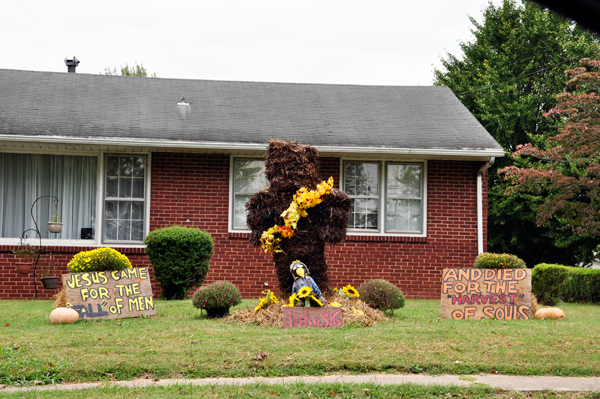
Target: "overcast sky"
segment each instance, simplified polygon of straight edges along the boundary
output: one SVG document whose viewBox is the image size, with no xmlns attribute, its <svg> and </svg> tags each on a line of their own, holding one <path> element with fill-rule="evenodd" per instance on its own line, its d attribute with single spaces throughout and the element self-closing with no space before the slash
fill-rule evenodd
<svg viewBox="0 0 600 399">
<path fill-rule="evenodd" d="M 76 73 L 100 74 L 108 67 L 140 63 L 150 72 L 162 78 L 315 83 L 330 83 L 384 85 L 430 85 L 433 80 L 433 69 L 442 67 L 438 59 L 448 53 L 460 55 L 458 42 L 471 40 L 469 15 L 479 21 L 489 0 L 398 0 L 388 1 L 320 0 L 288 1 L 284 0 L 208 1 L 195 0 L 155 1 L 130 1 L 4 0 L 0 9 L 0 68 L 7 69 L 66 72 L 64 57 L 75 56 L 81 61 Z"/>
</svg>

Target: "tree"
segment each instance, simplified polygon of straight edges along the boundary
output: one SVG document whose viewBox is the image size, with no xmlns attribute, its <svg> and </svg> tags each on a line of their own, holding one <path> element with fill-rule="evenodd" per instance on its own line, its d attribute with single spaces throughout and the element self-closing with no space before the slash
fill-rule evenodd
<svg viewBox="0 0 600 399">
<path fill-rule="evenodd" d="M 131 76 L 148 77 L 147 71 L 143 64 L 138 65 L 136 61 L 135 66 L 129 67 L 127 63 L 125 63 L 125 66 L 120 66 L 120 72 L 121 76 Z M 105 68 L 104 75 L 109 75 L 120 76 L 116 68 L 111 69 L 109 68 Z M 155 73 L 149 76 L 152 77 L 157 77 Z"/>
<path fill-rule="evenodd" d="M 544 196 L 545 200 L 537 209 L 537 224 L 546 227 L 554 218 L 569 225 L 575 234 L 600 238 L 600 97 L 596 93 L 600 88 L 600 60 L 585 58 L 580 61 L 580 67 L 570 69 L 565 72 L 568 87 L 575 91 L 562 93 L 557 96 L 557 105 L 544 115 L 549 118 L 564 119 L 565 124 L 560 134 L 548 138 L 544 147 L 537 147 L 530 143 L 519 146 L 514 154 L 516 164 L 499 170 L 512 185 L 506 190 L 509 195 L 521 192 L 526 192 Z"/>
<path fill-rule="evenodd" d="M 565 19 L 528 0 L 521 4 L 511 0 L 506 0 L 496 7 L 490 2 L 484 11 L 482 24 L 472 18 L 474 41 L 461 43 L 462 58 L 447 53 L 447 58 L 442 60 L 443 69 L 434 71 L 436 85 L 448 85 L 462 102 L 502 146 L 507 152 L 507 156 L 496 160 L 488 175 L 489 229 L 488 247 L 490 251 L 512 253 L 525 260 L 529 267 L 541 262 L 572 264 L 591 261 L 598 240 L 573 234 L 567 224 L 560 220 L 554 219 L 544 226 L 537 226 L 536 215 L 538 208 L 544 201 L 544 196 L 519 191 L 510 197 L 503 194 L 508 185 L 497 173 L 497 169 L 513 165 L 512 154 L 519 145 L 530 142 L 537 145 L 556 133 L 560 122 L 553 118 L 546 118 L 542 116 L 556 105 L 556 94 L 564 90 L 563 69 L 575 66 L 580 58 L 592 56 L 600 51 L 600 43 L 597 37 Z"/>
</svg>

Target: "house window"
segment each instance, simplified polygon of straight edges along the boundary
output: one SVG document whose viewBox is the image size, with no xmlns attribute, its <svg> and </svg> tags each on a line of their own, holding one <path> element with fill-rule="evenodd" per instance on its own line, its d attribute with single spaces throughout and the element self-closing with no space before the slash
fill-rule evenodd
<svg viewBox="0 0 600 399">
<path fill-rule="evenodd" d="M 144 235 L 144 229 L 146 173 L 146 156 L 131 156 L 109 155 L 106 158 L 104 209 L 104 241 L 143 241 Z"/>
<path fill-rule="evenodd" d="M 379 195 L 379 163 L 373 163 L 347 162 L 344 167 L 344 191 L 351 197 L 352 205 L 352 212 L 349 217 L 348 227 L 351 229 L 378 230 L 378 220 L 380 200 Z"/>
<path fill-rule="evenodd" d="M 343 167 L 343 185 L 342 190 L 351 197 L 353 207 L 348 224 L 350 231 L 396 234 L 424 234 L 424 211 L 425 207 L 424 192 L 424 167 L 422 163 L 368 162 L 346 161 Z"/>
<path fill-rule="evenodd" d="M 264 159 L 234 158 L 233 163 L 233 186 L 232 199 L 232 228 L 237 229 L 244 230 L 248 229 L 246 222 L 247 213 L 245 205 L 253 194 L 267 187 L 268 183 L 265 176 L 265 164 Z"/>
<path fill-rule="evenodd" d="M 0 238 L 20 238 L 25 230 L 36 228 L 30 214 L 32 205 L 37 198 L 46 195 L 52 195 L 58 198 L 58 220 L 64 224 L 60 234 L 50 234 L 45 226 L 47 222 L 54 219 L 55 207 L 51 198 L 43 198 L 36 202 L 33 211 L 42 238 L 79 239 L 83 228 L 94 228 L 96 211 L 98 156 L 83 156 L 0 153 Z M 25 234 L 31 238 L 38 238 L 35 232 L 30 231 Z"/>
</svg>

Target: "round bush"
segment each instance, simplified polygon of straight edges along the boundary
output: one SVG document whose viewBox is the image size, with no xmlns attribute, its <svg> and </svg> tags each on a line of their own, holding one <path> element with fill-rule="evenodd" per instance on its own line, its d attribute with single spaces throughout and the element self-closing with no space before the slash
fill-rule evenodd
<svg viewBox="0 0 600 399">
<path fill-rule="evenodd" d="M 403 307 L 405 303 L 405 299 L 401 290 L 391 283 L 385 280 L 379 279 L 377 280 L 371 280 L 363 283 L 358 289 L 360 295 L 360 299 L 372 308 L 383 310 L 393 310 Z"/>
<path fill-rule="evenodd" d="M 526 264 L 523 260 L 514 255 L 508 254 L 484 253 L 478 255 L 474 263 L 475 268 L 503 269 L 516 268 L 526 268 Z"/>
<path fill-rule="evenodd" d="M 225 281 L 219 281 L 200 288 L 195 292 L 192 300 L 193 306 L 201 310 L 206 310 L 208 317 L 222 317 L 229 313 L 229 308 L 240 304 L 242 300 L 241 295 L 237 287 L 232 283 Z"/>
<path fill-rule="evenodd" d="M 113 271 L 132 267 L 132 265 L 127 257 L 114 249 L 106 247 L 102 247 L 89 251 L 83 251 L 76 254 L 68 264 L 67 267 L 69 273 L 75 273 L 101 271 L 109 270 Z"/>
<path fill-rule="evenodd" d="M 188 289 L 202 284 L 208 272 L 210 259 L 214 247 L 211 235 L 197 228 L 190 228 L 178 226 L 173 226 L 152 231 L 145 239 L 146 251 L 150 262 L 154 268 L 154 276 L 161 284 L 164 298 L 168 300 L 175 299 L 184 299 Z"/>
</svg>

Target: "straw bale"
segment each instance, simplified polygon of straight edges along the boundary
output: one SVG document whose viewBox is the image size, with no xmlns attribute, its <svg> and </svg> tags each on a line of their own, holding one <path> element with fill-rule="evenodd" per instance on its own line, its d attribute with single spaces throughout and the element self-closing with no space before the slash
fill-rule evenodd
<svg viewBox="0 0 600 399">
<path fill-rule="evenodd" d="M 259 247 L 262 233 L 275 225 L 284 225 L 284 220 L 280 215 L 289 207 L 297 190 L 303 187 L 313 191 L 320 182 L 318 151 L 313 147 L 301 145 L 296 142 L 287 142 L 280 140 L 270 140 L 265 163 L 269 187 L 253 195 L 246 205 L 248 211 L 247 222 L 251 230 L 249 242 L 253 246 Z M 332 292 L 325 255 L 325 243 L 337 244 L 344 241 L 351 204 L 350 197 L 335 188 L 331 193 L 321 197 L 322 203 L 307 210 L 308 216 L 300 219 L 294 236 L 290 239 L 284 238 L 280 244 L 282 252 L 273 255 L 277 272 L 279 291 L 288 296 L 292 291 L 293 278 L 289 270 L 290 264 L 297 259 L 308 266 L 311 276 L 324 294 Z"/>
<path fill-rule="evenodd" d="M 357 324 L 363 326 L 371 326 L 381 322 L 385 322 L 389 320 L 382 311 L 370 307 L 365 303 L 358 299 L 352 298 L 345 300 L 335 296 L 328 296 L 328 299 L 335 300 L 342 305 L 341 308 L 344 321 L 344 324 Z M 284 327 L 281 307 L 289 303 L 286 301 L 281 301 L 276 304 L 272 304 L 266 308 L 260 309 L 256 311 L 252 308 L 239 310 L 224 319 L 225 321 L 232 322 L 240 322 L 258 325 L 264 327 Z M 352 309 L 352 307 L 363 312 L 365 315 L 357 315 Z"/>
<path fill-rule="evenodd" d="M 63 286 L 63 289 L 56 294 L 53 299 L 55 300 L 54 304 L 54 308 L 62 307 L 66 307 L 66 301 L 65 290 Z"/>
</svg>

